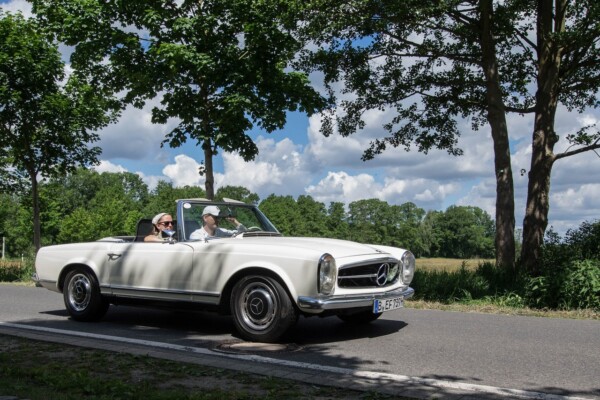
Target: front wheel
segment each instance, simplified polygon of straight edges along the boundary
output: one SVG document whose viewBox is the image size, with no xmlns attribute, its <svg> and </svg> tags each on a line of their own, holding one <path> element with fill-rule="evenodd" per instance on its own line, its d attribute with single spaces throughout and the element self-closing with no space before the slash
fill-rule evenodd
<svg viewBox="0 0 600 400">
<path fill-rule="evenodd" d="M 287 330 L 295 324 L 298 318 L 298 314 L 285 290 L 279 282 L 272 278 L 252 275 L 240 279 L 233 288 L 231 299 L 231 306 L 234 322 L 239 333 L 244 339 L 259 342 L 273 342 L 280 338 Z"/>
<path fill-rule="evenodd" d="M 82 268 L 78 268 L 68 273 L 63 286 L 63 296 L 65 305 L 69 314 L 74 320 L 81 321 L 96 321 L 103 317 L 106 313 L 110 303 L 102 297 L 97 280 L 94 274 Z"/>
</svg>

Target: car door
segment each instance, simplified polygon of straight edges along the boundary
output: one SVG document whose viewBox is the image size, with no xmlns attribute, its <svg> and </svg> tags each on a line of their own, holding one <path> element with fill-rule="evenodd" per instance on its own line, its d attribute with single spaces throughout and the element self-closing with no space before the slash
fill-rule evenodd
<svg viewBox="0 0 600 400">
<path fill-rule="evenodd" d="M 126 297 L 145 298 L 160 300 L 191 300 L 192 280 L 192 269 L 193 251 L 192 247 L 184 243 L 150 242 L 134 242 L 132 243 L 115 243 L 111 248 L 108 255 L 109 271 L 109 284 L 113 295 Z"/>
</svg>

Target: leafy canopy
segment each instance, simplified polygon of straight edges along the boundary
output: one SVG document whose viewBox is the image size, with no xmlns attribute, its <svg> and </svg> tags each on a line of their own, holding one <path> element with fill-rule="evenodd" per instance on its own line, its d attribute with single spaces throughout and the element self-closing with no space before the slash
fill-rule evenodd
<svg viewBox="0 0 600 400">
<path fill-rule="evenodd" d="M 313 113 L 323 106 L 323 99 L 310 86 L 305 74 L 285 69 L 301 45 L 290 32 L 293 27 L 294 2 L 283 0 L 256 1 L 248 0 L 215 0 L 195 1 L 153 0 L 102 1 L 86 0 L 33 0 L 33 10 L 67 44 L 76 46 L 72 59 L 75 68 L 86 71 L 116 92 L 125 92 L 124 102 L 140 106 L 148 99 L 158 96 L 161 104 L 152 110 L 152 122 L 164 124 L 172 118 L 178 121 L 177 127 L 167 134 L 164 142 L 176 148 L 191 138 L 204 146 L 214 144 L 212 155 L 219 147 L 229 152 L 237 150 L 245 160 L 252 160 L 259 150 L 246 132 L 255 126 L 271 132 L 284 126 L 287 112 L 297 110 Z"/>
</svg>

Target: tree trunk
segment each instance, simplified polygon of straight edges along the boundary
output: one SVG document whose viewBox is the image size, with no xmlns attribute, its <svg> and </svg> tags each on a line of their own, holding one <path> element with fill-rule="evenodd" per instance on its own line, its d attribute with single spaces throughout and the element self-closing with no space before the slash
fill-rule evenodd
<svg viewBox="0 0 600 400">
<path fill-rule="evenodd" d="M 515 261 L 515 245 L 514 190 L 509 140 L 506 119 L 506 112 L 499 80 L 495 47 L 491 25 L 493 6 L 492 0 L 481 0 L 480 7 L 482 24 L 481 29 L 482 66 L 486 79 L 486 92 L 487 118 L 490 125 L 493 140 L 496 183 L 496 234 L 495 238 L 496 254 L 496 264 L 502 268 L 514 269 Z"/>
<path fill-rule="evenodd" d="M 521 263 L 523 268 L 534 276 L 540 275 L 540 268 L 541 248 L 548 222 L 550 181 L 550 177 L 554 159 L 547 151 L 546 138 L 548 135 L 542 128 L 538 128 L 534 134 L 534 143 L 532 153 L 532 159 L 531 168 L 529 175 L 526 211 L 523 223 L 523 242 L 521 254 Z"/>
<path fill-rule="evenodd" d="M 540 264 L 541 248 L 548 221 L 550 181 L 552 167 L 556 158 L 553 152 L 554 146 L 558 140 L 554 127 L 555 116 L 558 100 L 559 73 L 561 62 L 561 48 L 553 39 L 553 34 L 564 30 L 564 15 L 565 0 L 556 0 L 556 5 L 551 1 L 538 1 L 537 28 L 538 72 L 534 129 L 532 140 L 532 154 L 528 185 L 527 202 L 523 224 L 523 244 L 521 254 L 521 265 L 532 275 L 539 275 L 541 266 Z"/>
<path fill-rule="evenodd" d="M 214 200 L 214 181 L 213 158 L 213 153 L 212 144 L 210 140 L 205 140 L 203 144 L 204 155 L 205 159 L 205 185 L 206 197 L 210 200 Z"/>
<path fill-rule="evenodd" d="M 33 242 L 36 255 L 41 247 L 41 231 L 40 214 L 39 197 L 37 177 L 35 171 L 29 171 L 31 182 L 32 194 L 33 216 Z"/>
</svg>

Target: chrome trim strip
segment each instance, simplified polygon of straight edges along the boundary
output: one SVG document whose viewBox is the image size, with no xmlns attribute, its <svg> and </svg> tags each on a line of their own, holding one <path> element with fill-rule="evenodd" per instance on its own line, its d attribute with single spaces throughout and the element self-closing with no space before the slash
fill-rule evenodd
<svg viewBox="0 0 600 400">
<path fill-rule="evenodd" d="M 369 307 L 373 307 L 373 300 L 382 300 L 399 297 L 407 299 L 414 295 L 414 289 L 410 287 L 405 287 L 382 293 L 369 294 L 363 295 L 341 296 L 330 296 L 314 297 L 300 296 L 297 301 L 298 307 L 302 310 L 310 311 L 319 310 L 331 310 L 348 308 Z"/>
<path fill-rule="evenodd" d="M 400 260 L 397 259 L 392 257 L 380 257 L 382 258 L 377 258 L 371 259 L 364 261 L 356 262 L 342 265 L 337 268 L 340 270 L 350 268 L 363 266 L 375 264 L 380 263 L 384 263 L 399 264 Z"/>
<path fill-rule="evenodd" d="M 202 296 L 219 298 L 221 294 L 217 292 L 203 292 L 180 290 L 165 290 L 149 288 L 145 288 L 126 286 L 104 285 L 100 287 L 103 294 L 112 294 L 111 292 L 112 290 L 121 291 L 125 291 L 133 293 L 137 292 L 142 293 L 162 294 L 175 295 Z"/>
<path fill-rule="evenodd" d="M 43 280 L 38 278 L 35 282 L 41 284 L 45 285 L 47 284 L 56 286 L 57 285 L 57 281 L 55 280 Z"/>
<path fill-rule="evenodd" d="M 354 275 L 338 276 L 338 279 L 342 280 L 347 279 L 355 279 L 372 278 L 376 278 L 377 276 L 377 274 L 366 274 L 364 275 Z"/>
</svg>

